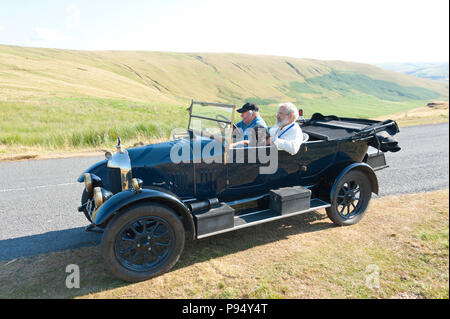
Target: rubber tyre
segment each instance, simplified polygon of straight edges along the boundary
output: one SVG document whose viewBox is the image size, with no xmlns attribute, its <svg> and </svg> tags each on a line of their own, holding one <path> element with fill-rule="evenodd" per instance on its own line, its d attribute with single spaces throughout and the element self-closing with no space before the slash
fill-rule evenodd
<svg viewBox="0 0 450 319">
<path fill-rule="evenodd" d="M 163 205 L 155 203 L 140 203 L 126 209 L 116 216 L 108 223 L 103 235 L 100 247 L 104 260 L 106 266 L 113 275 L 123 280 L 130 282 L 137 282 L 146 280 L 160 275 L 170 270 L 177 262 L 184 248 L 185 240 L 185 231 L 182 222 L 173 210 Z M 115 245 L 116 239 L 124 228 L 135 220 L 148 216 L 156 217 L 166 222 L 166 226 L 171 228 L 174 242 L 172 248 L 163 262 L 156 267 L 148 271 L 138 271 L 128 268 L 122 264 L 116 256 Z"/>
<path fill-rule="evenodd" d="M 358 223 L 363 217 L 370 201 L 372 192 L 370 180 L 366 174 L 358 170 L 352 170 L 343 176 L 337 185 L 335 192 L 331 201 L 331 207 L 326 208 L 327 215 L 334 223 L 340 226 L 349 226 Z M 342 192 L 345 192 L 346 184 L 350 183 L 353 182 L 359 185 L 359 201 L 356 206 L 354 214 L 350 217 L 344 218 L 339 212 L 340 203 L 342 199 Z"/>
</svg>

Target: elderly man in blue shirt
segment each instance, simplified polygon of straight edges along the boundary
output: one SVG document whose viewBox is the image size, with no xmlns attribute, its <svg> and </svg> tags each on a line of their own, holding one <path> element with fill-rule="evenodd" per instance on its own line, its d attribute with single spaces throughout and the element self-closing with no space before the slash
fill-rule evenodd
<svg viewBox="0 0 450 319">
<path fill-rule="evenodd" d="M 255 132 L 254 132 L 256 128 L 262 128 L 266 129 L 267 127 L 265 121 L 261 118 L 259 114 L 259 110 L 258 106 L 252 103 L 245 103 L 241 108 L 236 111 L 241 113 L 242 121 L 238 122 L 235 126 L 239 130 L 240 136 L 240 141 L 232 144 L 232 147 L 236 147 L 240 145 L 248 146 L 251 142 L 250 140 L 251 136 L 254 136 Z"/>
</svg>

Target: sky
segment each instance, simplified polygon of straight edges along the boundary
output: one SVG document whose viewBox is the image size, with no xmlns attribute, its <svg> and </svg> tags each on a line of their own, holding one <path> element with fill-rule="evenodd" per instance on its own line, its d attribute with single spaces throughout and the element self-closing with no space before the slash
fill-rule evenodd
<svg viewBox="0 0 450 319">
<path fill-rule="evenodd" d="M 449 54 L 449 0 L 279 0 L 221 0 L 217 1 L 199 0 L 166 0 L 162 1 L 148 0 L 0 0 L 0 44 L 24 46 L 80 50 L 134 50 L 184 52 L 219 52 L 273 55 L 326 60 L 340 60 L 367 63 L 410 62 L 447 62 Z"/>
</svg>

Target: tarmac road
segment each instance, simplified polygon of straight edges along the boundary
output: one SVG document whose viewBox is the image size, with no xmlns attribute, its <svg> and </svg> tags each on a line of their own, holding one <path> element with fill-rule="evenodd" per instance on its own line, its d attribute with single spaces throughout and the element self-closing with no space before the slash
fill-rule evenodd
<svg viewBox="0 0 450 319">
<path fill-rule="evenodd" d="M 80 203 L 80 198 L 84 185 L 75 182 L 79 175 L 91 165 L 104 157 L 75 158 L 10 162 L 0 162 L 0 261 L 8 261 L 16 258 L 98 244 L 102 234 L 86 233 L 83 228 L 89 224 L 83 214 L 76 211 Z M 449 124 L 439 124 L 402 128 L 396 137 L 402 149 L 399 153 L 386 153 L 387 162 L 390 167 L 378 172 L 380 196 L 402 193 L 417 193 L 445 188 L 449 187 Z"/>
</svg>

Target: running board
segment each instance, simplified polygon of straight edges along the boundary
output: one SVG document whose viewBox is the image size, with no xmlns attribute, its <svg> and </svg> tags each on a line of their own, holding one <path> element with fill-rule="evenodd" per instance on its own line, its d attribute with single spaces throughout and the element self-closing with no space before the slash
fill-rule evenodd
<svg viewBox="0 0 450 319">
<path fill-rule="evenodd" d="M 310 208 L 303 210 L 287 214 L 280 215 L 279 213 L 275 212 L 270 209 L 267 209 L 246 214 L 237 216 L 234 217 L 234 227 L 232 227 L 213 232 L 200 235 L 197 236 L 197 239 L 200 239 L 211 236 L 236 230 L 268 222 L 301 214 L 306 213 L 320 209 L 327 208 L 331 206 L 330 204 L 323 201 L 319 199 L 312 199 L 310 202 Z"/>
</svg>

